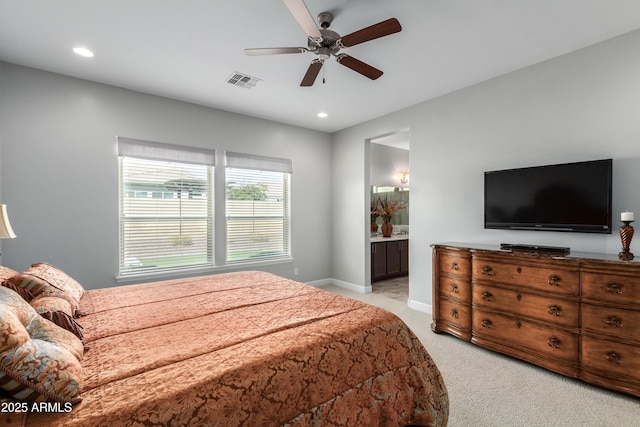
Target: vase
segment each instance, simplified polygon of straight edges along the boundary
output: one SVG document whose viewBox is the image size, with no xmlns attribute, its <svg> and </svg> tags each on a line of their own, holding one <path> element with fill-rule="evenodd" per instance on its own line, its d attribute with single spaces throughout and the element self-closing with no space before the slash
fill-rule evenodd
<svg viewBox="0 0 640 427">
<path fill-rule="evenodd" d="M 383 237 L 390 237 L 393 231 L 393 226 L 390 222 L 390 219 L 385 219 L 383 224 L 381 228 Z"/>
<path fill-rule="evenodd" d="M 378 224 L 374 221 L 376 220 L 372 220 L 371 223 L 371 230 L 370 228 L 371 233 L 376 233 L 378 230 Z"/>
</svg>

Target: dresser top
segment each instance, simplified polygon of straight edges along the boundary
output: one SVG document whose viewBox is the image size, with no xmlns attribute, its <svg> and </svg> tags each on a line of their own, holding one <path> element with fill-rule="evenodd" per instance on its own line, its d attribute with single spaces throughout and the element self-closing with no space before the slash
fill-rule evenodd
<svg viewBox="0 0 640 427">
<path fill-rule="evenodd" d="M 483 244 L 459 242 L 444 242 L 440 243 L 432 244 L 431 247 L 436 248 L 445 248 L 465 250 L 478 253 L 487 252 L 493 253 L 497 252 L 505 254 L 511 254 L 517 256 L 547 258 L 555 260 L 571 260 L 588 262 L 589 260 L 601 262 L 605 262 L 620 265 L 634 266 L 635 267 L 640 266 L 640 255 L 636 256 L 634 260 L 620 260 L 617 254 L 612 254 L 589 252 L 576 252 L 572 251 L 568 254 L 564 254 L 548 252 L 516 251 L 501 249 L 499 245 Z"/>
</svg>

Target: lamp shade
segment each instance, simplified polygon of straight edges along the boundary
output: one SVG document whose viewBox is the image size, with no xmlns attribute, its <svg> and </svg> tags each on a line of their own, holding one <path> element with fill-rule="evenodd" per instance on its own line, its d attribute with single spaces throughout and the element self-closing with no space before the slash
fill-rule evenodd
<svg viewBox="0 0 640 427">
<path fill-rule="evenodd" d="M 5 204 L 0 204 L 0 239 L 15 238 L 17 237 L 13 231 L 9 221 L 6 206 Z"/>
</svg>

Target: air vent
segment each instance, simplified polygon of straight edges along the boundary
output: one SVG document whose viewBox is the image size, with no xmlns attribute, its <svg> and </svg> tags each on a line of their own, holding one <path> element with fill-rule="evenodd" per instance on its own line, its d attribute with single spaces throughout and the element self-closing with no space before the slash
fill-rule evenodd
<svg viewBox="0 0 640 427">
<path fill-rule="evenodd" d="M 251 88 L 257 85 L 257 83 L 262 80 L 245 74 L 235 72 L 228 78 L 227 83 L 241 87 L 246 88 Z"/>
</svg>

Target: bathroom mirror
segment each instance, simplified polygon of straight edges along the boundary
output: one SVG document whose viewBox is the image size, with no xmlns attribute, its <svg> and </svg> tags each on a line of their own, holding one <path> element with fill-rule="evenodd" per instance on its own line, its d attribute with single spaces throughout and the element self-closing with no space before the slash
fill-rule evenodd
<svg viewBox="0 0 640 427">
<path fill-rule="evenodd" d="M 376 208 L 379 201 L 387 201 L 392 202 L 396 200 L 399 200 L 400 205 L 405 206 L 405 208 L 396 212 L 392 217 L 391 224 L 401 226 L 407 226 L 406 230 L 399 229 L 398 231 L 408 231 L 409 221 L 410 192 L 408 187 L 403 188 L 399 187 L 377 186 L 371 186 L 371 197 L 370 197 L 372 209 Z M 374 220 L 379 226 L 384 221 L 379 217 Z"/>
</svg>

